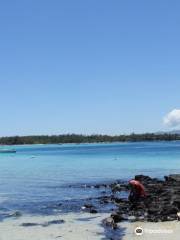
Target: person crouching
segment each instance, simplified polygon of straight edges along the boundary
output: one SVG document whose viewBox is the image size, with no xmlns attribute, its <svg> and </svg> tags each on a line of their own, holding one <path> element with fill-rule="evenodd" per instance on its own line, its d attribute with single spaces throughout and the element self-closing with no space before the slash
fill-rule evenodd
<svg viewBox="0 0 180 240">
<path fill-rule="evenodd" d="M 128 198 L 131 203 L 135 203 L 139 202 L 139 201 L 144 199 L 147 195 L 145 191 L 145 189 L 143 185 L 137 180 L 130 180 L 129 183 L 130 189 L 130 193 Z"/>
</svg>

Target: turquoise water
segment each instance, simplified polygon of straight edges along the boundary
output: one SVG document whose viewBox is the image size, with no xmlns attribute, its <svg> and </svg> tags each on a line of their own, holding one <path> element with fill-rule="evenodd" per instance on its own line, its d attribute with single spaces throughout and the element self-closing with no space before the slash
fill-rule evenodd
<svg viewBox="0 0 180 240">
<path fill-rule="evenodd" d="M 19 209 L 24 210 L 36 208 L 36 206 L 45 206 L 52 202 L 74 199 L 81 199 L 96 194 L 96 190 L 86 190 L 76 187 L 68 189 L 68 185 L 74 185 L 116 180 L 117 179 L 127 179 L 131 178 L 136 174 L 145 174 L 157 177 L 162 177 L 170 173 L 180 173 L 180 142 L 142 142 L 140 143 L 123 143 L 101 144 L 77 144 L 55 145 L 37 145 L 13 146 L 18 151 L 15 153 L 0 153 L 0 207 L 6 209 Z"/>
</svg>

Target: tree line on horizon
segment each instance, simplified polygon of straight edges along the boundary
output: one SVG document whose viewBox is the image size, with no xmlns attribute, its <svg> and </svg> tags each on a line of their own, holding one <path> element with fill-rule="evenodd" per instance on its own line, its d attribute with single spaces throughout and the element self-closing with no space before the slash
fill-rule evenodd
<svg viewBox="0 0 180 240">
<path fill-rule="evenodd" d="M 114 136 L 106 135 L 100 135 L 96 134 L 92 135 L 70 134 L 56 135 L 45 135 L 23 136 L 1 137 L 0 138 L 0 144 L 3 145 L 11 145 L 30 144 L 53 144 L 74 143 L 93 143 L 98 142 L 96 143 L 107 142 L 127 142 L 148 141 L 169 141 L 180 140 L 180 134 L 172 134 L 164 133 L 159 134 L 151 133 L 137 134 L 131 133 L 133 134 L 125 135 L 118 135 Z"/>
</svg>

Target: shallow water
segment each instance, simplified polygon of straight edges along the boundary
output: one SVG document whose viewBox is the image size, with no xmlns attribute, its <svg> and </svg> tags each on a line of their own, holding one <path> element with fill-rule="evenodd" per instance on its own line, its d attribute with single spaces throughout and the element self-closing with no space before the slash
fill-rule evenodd
<svg viewBox="0 0 180 240">
<path fill-rule="evenodd" d="M 76 206 L 80 207 L 79 200 L 98 195 L 98 190 L 89 188 L 77 187 L 82 184 L 113 181 L 117 179 L 127 179 L 131 178 L 136 174 L 145 174 L 157 177 L 162 177 L 170 173 L 180 173 L 180 142 L 175 142 L 150 142 L 100 144 L 75 144 L 53 145 L 37 145 L 13 146 L 18 152 L 9 154 L 5 153 L 0 154 L 0 212 L 13 210 L 30 211 L 34 212 L 43 210 L 45 213 L 49 213 L 47 209 L 52 209 L 52 206 L 60 202 L 64 202 L 73 211 Z M 69 188 L 68 185 L 73 185 L 74 187 Z M 74 201 L 74 206 L 70 205 Z"/>
</svg>

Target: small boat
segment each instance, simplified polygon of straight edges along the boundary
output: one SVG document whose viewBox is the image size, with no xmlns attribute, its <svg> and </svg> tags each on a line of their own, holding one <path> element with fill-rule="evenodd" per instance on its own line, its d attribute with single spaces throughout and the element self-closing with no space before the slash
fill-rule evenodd
<svg viewBox="0 0 180 240">
<path fill-rule="evenodd" d="M 16 153 L 16 150 L 14 149 L 0 149 L 0 153 Z"/>
</svg>

